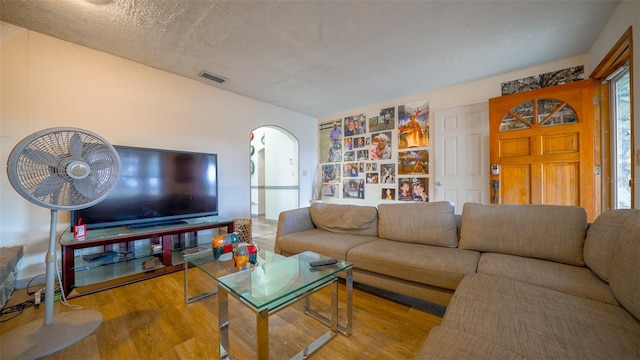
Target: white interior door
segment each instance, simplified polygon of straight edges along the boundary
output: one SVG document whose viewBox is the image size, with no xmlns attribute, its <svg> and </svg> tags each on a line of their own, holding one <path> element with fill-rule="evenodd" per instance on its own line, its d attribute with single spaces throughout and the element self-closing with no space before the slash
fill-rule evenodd
<svg viewBox="0 0 640 360">
<path fill-rule="evenodd" d="M 489 129 L 488 103 L 477 104 L 435 111 L 434 122 L 435 127 L 434 148 L 436 157 L 433 183 L 435 201 L 449 201 L 455 204 L 457 214 L 461 214 L 464 203 L 469 202 L 489 203 Z"/>
</svg>

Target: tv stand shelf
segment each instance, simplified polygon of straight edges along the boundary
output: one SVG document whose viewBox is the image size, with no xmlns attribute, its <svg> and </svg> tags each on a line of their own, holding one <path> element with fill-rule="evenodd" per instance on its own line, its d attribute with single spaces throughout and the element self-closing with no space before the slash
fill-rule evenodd
<svg viewBox="0 0 640 360">
<path fill-rule="evenodd" d="M 62 253 L 62 284 L 65 294 L 70 294 L 74 288 L 88 284 L 76 282 L 76 273 L 82 271 L 92 271 L 99 280 L 93 285 L 93 289 L 85 293 L 94 292 L 184 269 L 182 263 L 173 263 L 173 251 L 183 249 L 174 249 L 173 244 L 173 236 L 218 228 L 226 228 L 228 233 L 234 232 L 234 221 L 215 217 L 204 217 L 185 220 L 181 223 L 164 225 L 138 229 L 131 229 L 127 227 L 118 227 L 89 230 L 83 239 L 74 239 L 72 234 L 67 233 L 61 238 L 60 242 Z M 161 244 L 161 251 L 156 252 L 152 251 L 145 254 L 134 253 L 132 257 L 123 259 L 107 258 L 92 262 L 87 261 L 81 256 L 76 256 L 75 250 L 101 246 L 107 251 L 115 244 L 128 244 L 141 239 L 149 239 L 151 243 Z M 148 269 L 143 268 L 143 261 L 153 260 L 154 256 L 159 258 L 161 265 Z"/>
</svg>

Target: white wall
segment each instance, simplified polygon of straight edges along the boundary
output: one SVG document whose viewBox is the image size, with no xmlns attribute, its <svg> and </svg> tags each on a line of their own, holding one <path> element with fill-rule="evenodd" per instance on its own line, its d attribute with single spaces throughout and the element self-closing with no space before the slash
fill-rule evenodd
<svg viewBox="0 0 640 360">
<path fill-rule="evenodd" d="M 632 39 L 636 39 L 633 48 L 633 62 L 634 72 L 633 76 L 634 108 L 635 114 L 634 129 L 635 149 L 634 153 L 636 158 L 635 165 L 635 197 L 634 202 L 635 208 L 640 208 L 640 43 L 637 39 L 640 39 L 640 1 L 633 0 L 631 1 L 622 1 L 613 14 L 593 45 L 589 53 L 589 57 L 594 68 L 599 64 L 609 51 L 627 30 L 631 25 L 633 28 Z"/>
<path fill-rule="evenodd" d="M 300 142 L 300 173 L 313 174 L 317 160 L 316 127 L 314 118 L 235 94 L 195 81 L 5 23 L 1 23 L 0 163 L 6 164 L 11 149 L 22 139 L 35 131 L 56 126 L 74 126 L 93 131 L 115 144 L 217 153 L 219 157 L 219 173 L 220 213 L 224 218 L 248 217 L 250 213 L 250 191 L 249 146 L 251 129 L 267 125 L 279 126 L 291 132 Z M 49 211 L 30 203 L 15 192 L 4 174 L 0 178 L 0 241 L 2 246 L 25 245 L 25 254 L 18 280 L 44 273 L 44 256 L 48 243 Z M 300 178 L 300 205 L 308 204 L 311 197 L 312 177 L 305 175 Z M 61 232 L 68 224 L 68 214 L 61 211 L 57 229 Z"/>
</svg>

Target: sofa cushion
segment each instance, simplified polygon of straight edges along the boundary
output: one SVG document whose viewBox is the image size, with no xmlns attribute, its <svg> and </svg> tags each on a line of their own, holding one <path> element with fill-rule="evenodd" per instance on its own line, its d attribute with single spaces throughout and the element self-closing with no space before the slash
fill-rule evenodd
<svg viewBox="0 0 640 360">
<path fill-rule="evenodd" d="M 523 356 L 504 348 L 461 331 L 443 326 L 438 326 L 431 330 L 425 342 L 414 359 L 419 360 L 426 360 L 430 359 L 439 360 L 447 360 L 470 359 L 479 360 L 484 359 L 488 360 L 511 359 L 516 360 L 525 359 Z"/>
<path fill-rule="evenodd" d="M 458 242 L 455 212 L 455 207 L 450 202 L 443 202 L 423 203 L 389 204 L 379 204 L 378 209 L 378 233 L 380 238 L 399 241 L 449 247 L 456 247 Z"/>
<path fill-rule="evenodd" d="M 626 219 L 622 226 L 624 230 L 620 233 L 613 256 L 609 274 L 609 284 L 615 296 L 624 308 L 633 314 L 636 318 L 640 320 L 640 210 L 636 210 L 633 215 Z"/>
<path fill-rule="evenodd" d="M 605 212 L 599 215 L 590 226 L 587 232 L 584 247 L 584 258 L 586 265 L 603 279 L 608 282 L 611 260 L 622 225 L 628 218 L 636 216 L 640 211 L 637 209 L 619 209 Z"/>
<path fill-rule="evenodd" d="M 601 279 L 587 267 L 581 267 L 543 260 L 510 255 L 493 253 L 484 253 L 481 257 L 478 266 L 477 272 L 492 275 L 505 277 L 558 291 L 599 301 L 618 306 L 618 304 L 608 284 Z"/>
<path fill-rule="evenodd" d="M 286 234 L 316 228 L 311 218 L 309 207 L 305 207 L 294 209 L 283 211 L 279 214 L 276 233 L 276 237 Z"/>
<path fill-rule="evenodd" d="M 493 205 L 474 203 L 465 203 L 463 209 L 459 243 L 458 248 L 465 249 L 501 253 L 549 260 L 574 265 L 584 265 L 583 256 L 583 248 L 587 223 L 587 214 L 583 208 L 572 206 L 542 205 Z"/>
<path fill-rule="evenodd" d="M 317 229 L 313 229 L 280 236 L 277 240 L 280 253 L 286 256 L 300 253 L 306 251 L 313 251 L 324 255 L 341 259 L 346 259 L 347 251 L 356 246 L 376 240 L 377 238 L 373 237 L 349 234 L 333 233 Z"/>
<path fill-rule="evenodd" d="M 623 308 L 510 279 L 483 274 L 472 274 L 465 277 L 455 292 L 443 318 L 442 325 L 453 328 L 518 353 L 527 358 L 546 359 L 630 359 L 640 357 L 640 322 Z"/>
<path fill-rule="evenodd" d="M 382 239 L 379 239 L 353 248 L 347 252 L 347 261 L 351 262 L 355 268 L 419 283 L 454 290 L 466 274 L 475 273 L 480 254 L 474 251 L 419 244 L 408 243 Z"/>
<path fill-rule="evenodd" d="M 344 205 L 321 203 L 313 203 L 310 207 L 310 212 L 311 218 L 316 227 L 323 230 L 336 233 L 351 234 L 369 236 L 378 236 L 377 227 L 377 208 L 370 206 Z"/>
</svg>

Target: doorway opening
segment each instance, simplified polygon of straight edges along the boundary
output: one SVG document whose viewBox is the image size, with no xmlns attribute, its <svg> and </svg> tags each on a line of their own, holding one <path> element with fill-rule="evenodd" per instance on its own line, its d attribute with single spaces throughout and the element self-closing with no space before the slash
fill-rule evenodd
<svg viewBox="0 0 640 360">
<path fill-rule="evenodd" d="M 280 212 L 299 207 L 299 142 L 292 134 L 285 129 L 275 126 L 265 126 L 254 129 L 251 133 L 251 149 L 250 153 L 251 177 L 251 217 L 263 217 L 267 220 L 277 220 Z"/>
</svg>

